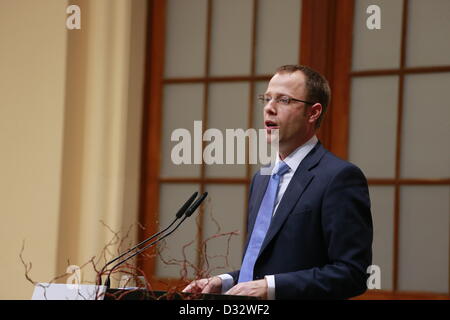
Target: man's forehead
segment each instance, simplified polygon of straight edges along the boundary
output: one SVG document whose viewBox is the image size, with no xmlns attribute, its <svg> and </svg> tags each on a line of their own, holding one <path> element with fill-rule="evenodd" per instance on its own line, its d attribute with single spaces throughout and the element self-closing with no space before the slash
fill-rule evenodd
<svg viewBox="0 0 450 320">
<path fill-rule="evenodd" d="M 266 93 L 277 94 L 302 94 L 305 87 L 305 78 L 304 74 L 300 71 L 290 73 L 286 72 L 276 73 L 271 79 L 269 83 L 267 88 Z"/>
</svg>

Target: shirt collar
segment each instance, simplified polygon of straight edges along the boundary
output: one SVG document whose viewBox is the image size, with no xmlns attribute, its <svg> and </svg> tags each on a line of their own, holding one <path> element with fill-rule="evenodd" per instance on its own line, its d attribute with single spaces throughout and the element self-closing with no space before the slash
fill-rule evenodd
<svg viewBox="0 0 450 320">
<path fill-rule="evenodd" d="M 318 139 L 316 135 L 315 135 L 309 139 L 306 143 L 300 146 L 296 149 L 283 160 L 289 167 L 293 172 L 295 172 L 302 161 L 306 156 L 314 147 L 317 143 Z M 274 174 L 274 170 L 278 167 L 278 163 L 282 161 L 279 156 L 279 154 L 277 154 L 275 165 L 272 171 L 272 174 Z"/>
</svg>

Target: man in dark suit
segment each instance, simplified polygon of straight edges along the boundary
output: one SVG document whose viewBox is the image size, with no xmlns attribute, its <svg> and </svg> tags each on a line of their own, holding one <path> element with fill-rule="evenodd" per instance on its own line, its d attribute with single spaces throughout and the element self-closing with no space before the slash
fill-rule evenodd
<svg viewBox="0 0 450 320">
<path fill-rule="evenodd" d="M 367 182 L 361 170 L 354 165 L 338 158 L 324 148 L 318 140 L 315 133 L 323 118 L 330 99 L 330 89 L 325 78 L 307 66 L 289 65 L 279 68 L 270 81 L 266 93 L 259 98 L 264 106 L 264 119 L 268 140 L 279 139 L 279 152 L 276 163 L 269 175 L 262 175 L 260 170 L 254 177 L 250 189 L 248 216 L 248 236 L 242 265 L 240 270 L 206 279 L 194 281 L 185 288 L 185 292 L 221 293 L 256 296 L 268 299 L 288 299 L 317 298 L 342 299 L 358 295 L 366 291 L 367 267 L 371 264 L 373 231 Z"/>
</svg>

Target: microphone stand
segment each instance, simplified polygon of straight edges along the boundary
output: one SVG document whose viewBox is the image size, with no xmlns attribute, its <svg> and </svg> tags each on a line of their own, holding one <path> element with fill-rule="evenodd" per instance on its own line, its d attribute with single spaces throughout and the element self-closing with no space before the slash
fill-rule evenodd
<svg viewBox="0 0 450 320">
<path fill-rule="evenodd" d="M 169 226 L 146 239 L 126 251 L 115 258 L 109 261 L 104 265 L 99 274 L 97 284 L 101 286 L 102 282 L 101 278 L 107 267 L 108 266 L 126 255 L 130 253 L 134 250 L 147 243 L 151 240 L 157 237 L 165 232 L 171 227 L 172 227 L 175 222 L 184 215 L 186 211 L 198 195 L 198 192 L 195 192 L 184 204 L 178 211 L 176 214 L 175 218 Z"/>
<path fill-rule="evenodd" d="M 178 228 L 186 219 L 192 215 L 204 200 L 207 197 L 208 193 L 206 192 L 201 195 L 199 199 L 194 202 L 187 210 L 184 210 L 185 212 L 184 218 L 169 232 L 147 245 L 113 266 L 108 273 L 107 279 L 106 280 L 105 285 L 109 290 L 110 286 L 110 277 L 113 271 L 118 267 L 127 261 L 138 255 L 152 246 L 156 244 L 170 235 L 178 229 Z M 148 242 L 146 239 L 144 243 Z M 169 227 L 164 230 L 167 230 L 170 226 Z M 174 222 L 178 219 L 177 218 Z M 113 260 L 116 261 L 117 259 Z"/>
</svg>

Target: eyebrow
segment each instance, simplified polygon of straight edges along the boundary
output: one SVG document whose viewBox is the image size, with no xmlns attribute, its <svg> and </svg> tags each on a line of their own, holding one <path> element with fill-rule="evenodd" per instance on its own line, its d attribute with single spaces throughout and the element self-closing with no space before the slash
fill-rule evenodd
<svg viewBox="0 0 450 320">
<path fill-rule="evenodd" d="M 277 93 L 274 95 L 281 96 L 285 96 L 292 97 L 292 95 L 285 93 Z M 273 95 L 269 92 L 265 92 L 264 95 Z"/>
</svg>

